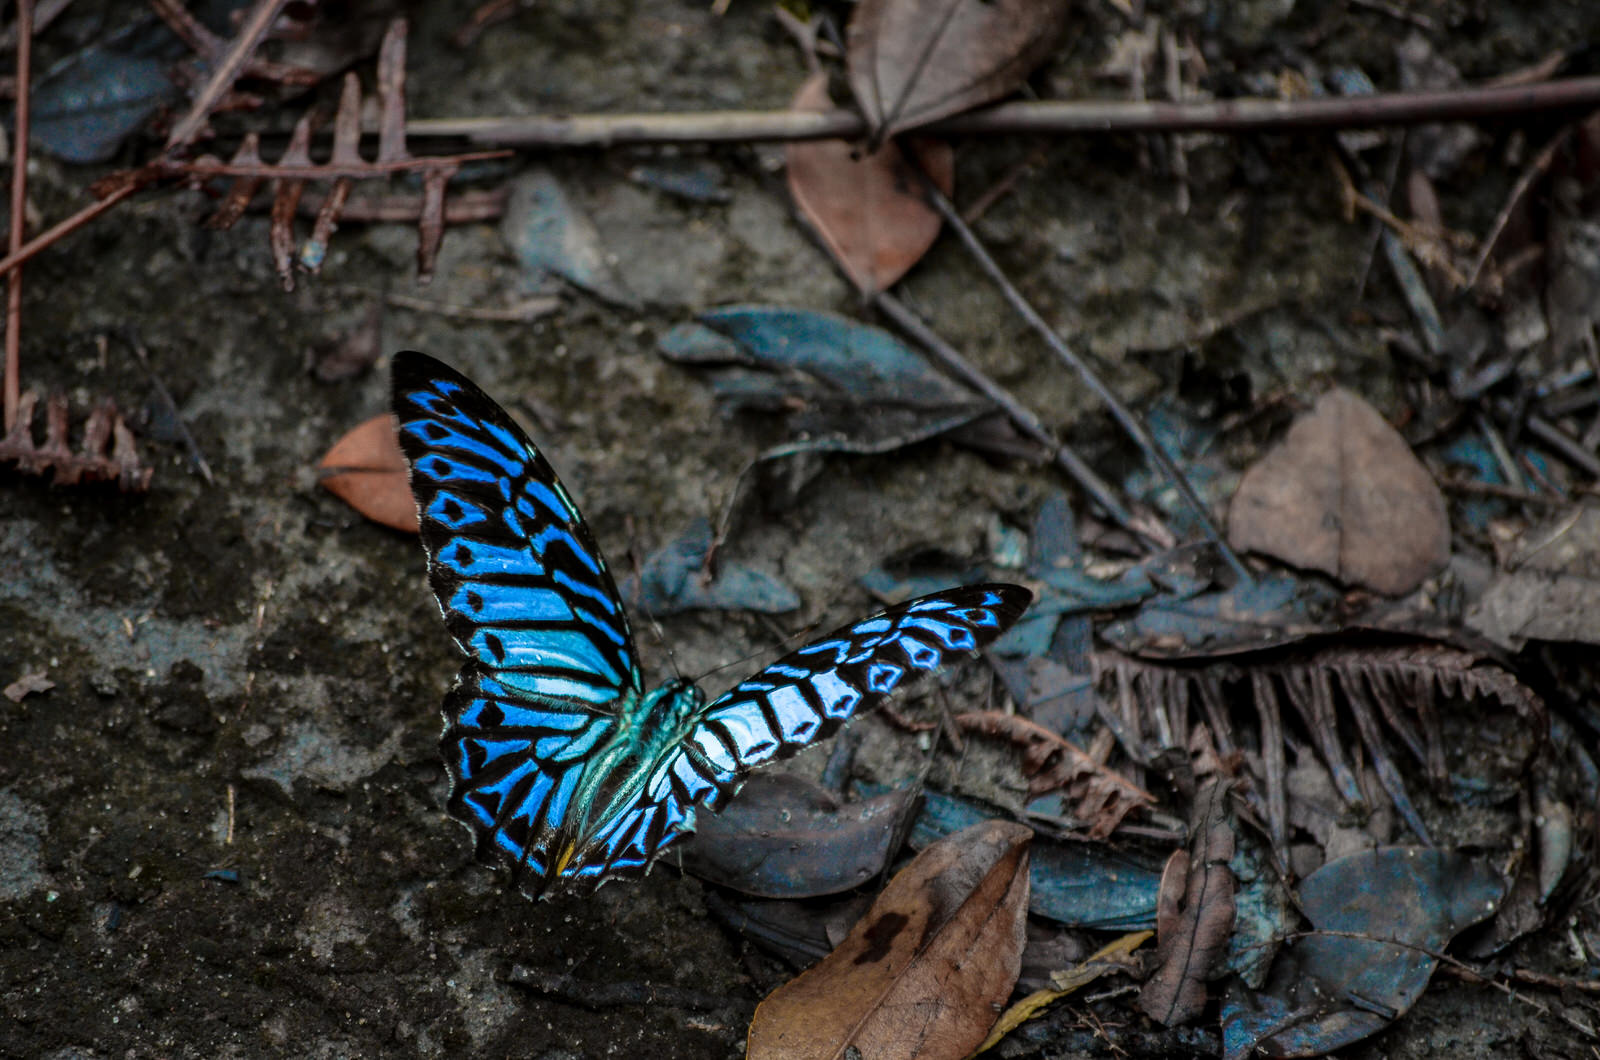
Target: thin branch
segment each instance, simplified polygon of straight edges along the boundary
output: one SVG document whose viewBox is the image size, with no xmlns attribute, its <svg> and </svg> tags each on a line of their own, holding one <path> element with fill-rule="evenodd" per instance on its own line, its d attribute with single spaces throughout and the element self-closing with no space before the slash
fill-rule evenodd
<svg viewBox="0 0 1600 1060">
<path fill-rule="evenodd" d="M 151 364 L 147 350 L 136 333 L 131 330 L 122 337 L 143 367 L 147 376 L 172 419 L 197 471 L 207 485 L 215 485 L 213 474 L 198 443 L 189 429 L 172 395 Z M 106 340 L 101 337 L 102 351 Z"/>
<path fill-rule="evenodd" d="M 1055 462 L 1071 477 L 1121 526 L 1139 538 L 1152 539 L 1149 528 L 1139 526 L 1131 513 L 1108 484 L 1072 450 L 1058 442 L 1041 421 L 1014 396 L 971 363 L 898 299 L 885 292 L 877 292 L 871 303 L 926 349 L 936 361 L 967 385 L 981 393 L 1003 411 L 1016 427 L 1051 453 Z"/>
<path fill-rule="evenodd" d="M 30 108 L 31 49 L 34 29 L 32 0 L 19 0 L 17 7 L 17 49 L 16 72 L 17 88 L 13 145 L 13 169 L 10 200 L 10 225 L 8 235 L 8 258 L 16 255 L 23 245 L 26 223 L 26 186 Z M 7 304 L 4 341 L 3 413 L 5 429 L 8 433 L 15 424 L 20 396 L 20 334 L 22 299 L 22 272 L 14 268 L 7 276 Z"/>
<path fill-rule="evenodd" d="M 149 181 L 130 180 L 117 186 L 104 197 L 90 204 L 29 241 L 0 260 L 0 274 L 9 273 L 62 238 L 106 212 L 147 185 Z"/>
<path fill-rule="evenodd" d="M 190 109 L 172 128 L 165 148 L 170 152 L 192 142 L 205 124 L 211 112 L 237 79 L 289 0 L 259 0 L 227 51 L 213 69 L 211 77 L 196 96 Z"/>
<path fill-rule="evenodd" d="M 512 153 L 508 148 L 444 156 L 430 156 L 377 161 L 369 161 L 359 158 L 342 162 L 330 161 L 324 164 L 280 161 L 276 163 L 225 161 L 211 157 L 189 161 L 165 159 L 152 162 L 148 168 L 162 178 L 185 178 L 201 181 L 222 177 L 238 177 L 308 181 L 335 180 L 340 178 L 369 179 L 389 175 L 459 168 L 462 164 L 506 157 Z"/>
<path fill-rule="evenodd" d="M 1074 352 L 1012 283 L 953 206 L 922 170 L 914 155 L 906 152 L 907 163 L 921 176 L 925 197 L 953 230 L 983 271 L 998 288 L 1008 303 L 1106 407 L 1121 428 L 1143 452 L 1149 462 L 1172 484 L 1219 552 L 1241 582 L 1251 584 L 1254 578 L 1228 544 L 1207 507 L 1195 492 L 1183 473 L 1092 367 Z"/>
<path fill-rule="evenodd" d="M 935 136 L 1033 133 L 1200 132 L 1240 133 L 1401 125 L 1492 118 L 1543 110 L 1600 107 L 1600 77 L 1581 77 L 1528 85 L 1497 85 L 1424 92 L 1377 93 L 1368 96 L 1287 100 L 1245 98 L 1213 101 L 1077 101 L 1011 102 L 980 109 L 920 127 L 917 133 Z M 837 109 L 826 111 L 736 111 L 416 119 L 406 123 L 409 137 L 464 137 L 476 143 L 503 146 L 604 146 L 626 144 L 779 141 L 837 138 L 856 139 L 868 135 L 867 122 L 853 110 Z"/>
</svg>

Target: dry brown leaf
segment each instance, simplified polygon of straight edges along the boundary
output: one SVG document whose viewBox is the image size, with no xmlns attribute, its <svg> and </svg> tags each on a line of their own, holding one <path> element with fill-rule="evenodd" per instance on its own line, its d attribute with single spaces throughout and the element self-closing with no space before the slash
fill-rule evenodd
<svg viewBox="0 0 1600 1060">
<path fill-rule="evenodd" d="M 881 142 L 898 132 L 998 99 L 1016 90 L 1053 48 L 1065 24 L 1068 6 L 1063 0 L 861 0 L 851 20 L 848 35 L 849 84 L 873 130 L 873 142 Z"/>
<path fill-rule="evenodd" d="M 850 279 L 867 297 L 890 287 L 921 259 L 939 235 L 942 220 L 923 197 L 916 175 L 910 171 L 899 146 L 890 143 L 869 154 L 841 139 L 790 143 L 786 149 L 788 182 L 792 198 Z M 945 141 L 919 139 L 906 145 L 947 198 L 954 190 L 954 149 Z M 793 100 L 792 109 L 802 111 L 831 110 L 826 75 L 818 73 L 807 80 Z"/>
<path fill-rule="evenodd" d="M 1154 804 L 1153 796 L 1062 737 L 1025 718 L 996 711 L 979 711 L 957 714 L 954 720 L 962 728 L 1008 739 L 1024 747 L 1023 769 L 1030 777 L 1030 796 L 1036 796 L 1052 790 L 1064 790 L 1072 802 L 1074 816 L 1087 825 L 1091 839 L 1106 839 L 1133 809 Z"/>
<path fill-rule="evenodd" d="M 892 880 L 843 943 L 823 961 L 773 993 L 758 1008 L 749 1033 L 748 1060 L 841 1060 L 850 1054 L 881 1060 L 960 1060 L 982 1043 L 1019 974 L 1029 892 L 1028 828 L 1010 822 L 988 821 L 929 846 Z"/>
<path fill-rule="evenodd" d="M 1255 551 L 1391 595 L 1409 593 L 1449 559 L 1450 527 L 1442 492 L 1402 438 L 1366 401 L 1348 390 L 1336 389 L 1323 396 L 1310 413 L 1295 421 L 1286 439 L 1247 471 L 1233 499 L 1229 514 L 1228 538 L 1235 549 Z"/>
<path fill-rule="evenodd" d="M 417 533 L 419 529 L 417 508 L 409 486 L 407 463 L 399 447 L 392 415 L 382 414 L 361 423 L 338 440 L 318 464 L 320 484 L 367 518 L 403 532 Z"/>
<path fill-rule="evenodd" d="M 1227 815 L 1228 781 L 1214 780 L 1196 797 L 1190 852 L 1174 854 L 1162 879 L 1158 907 L 1157 968 L 1140 993 L 1139 1006 L 1148 1016 L 1169 1027 L 1186 1021 L 1198 1014 L 1206 1002 L 1206 981 L 1226 949 L 1233 928 L 1235 879 L 1227 864 L 1234 854 L 1234 835 Z M 1181 900 L 1174 897 L 1181 885 Z"/>
</svg>

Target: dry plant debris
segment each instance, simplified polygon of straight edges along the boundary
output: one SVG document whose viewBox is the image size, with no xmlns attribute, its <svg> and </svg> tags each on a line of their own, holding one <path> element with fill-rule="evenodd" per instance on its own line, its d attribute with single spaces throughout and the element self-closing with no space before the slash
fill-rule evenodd
<svg viewBox="0 0 1600 1060">
<path fill-rule="evenodd" d="M 65 395 L 52 395 L 45 404 L 46 438 L 42 445 L 35 442 L 31 423 L 39 394 L 28 390 L 19 399 L 17 417 L 10 431 L 0 441 L 0 463 L 11 462 L 24 474 L 37 475 L 51 474 L 54 485 L 69 486 L 92 482 L 115 482 L 123 492 L 143 492 L 148 489 L 154 470 L 142 461 L 133 434 L 112 400 L 106 398 L 93 409 L 85 422 L 79 448 L 73 451 L 69 442 L 70 408 Z"/>
<path fill-rule="evenodd" d="M 1196 796 L 1192 820 L 1190 849 L 1174 851 L 1164 872 L 1158 901 L 1156 969 L 1141 991 L 1139 1005 L 1145 1013 L 1164 1025 L 1183 1023 L 1197 1016 L 1207 1000 L 1207 983 L 1227 948 L 1234 922 L 1235 879 L 1228 865 L 1235 852 L 1235 841 L 1227 805 L 1231 784 L 1224 780 L 1213 780 Z"/>
<path fill-rule="evenodd" d="M 1154 797 L 1071 742 L 1025 718 L 996 711 L 959 713 L 954 720 L 961 728 L 1009 739 L 1023 747 L 1023 768 L 1030 777 L 1030 796 L 1063 789 L 1073 806 L 1074 816 L 1083 823 L 1091 839 L 1104 839 L 1111 835 L 1131 811 L 1154 804 Z"/>
<path fill-rule="evenodd" d="M 961 1060 L 982 1043 L 1011 992 L 1020 971 L 1029 890 L 1028 851 L 1031 829 L 1010 822 L 988 821 L 929 846 L 894 877 L 846 939 L 828 957 L 769 996 L 757 1010 L 750 1029 L 747 1056 L 752 1060 L 837 1060 L 852 1054 L 882 1060 Z"/>
<path fill-rule="evenodd" d="M 874 145 L 897 133 L 980 105 L 1013 93 L 1050 52 L 1065 25 L 1069 5 L 1059 0 L 991 0 L 982 4 L 958 0 L 865 0 L 857 6 L 847 33 L 850 86 L 868 121 Z"/>
<path fill-rule="evenodd" d="M 318 465 L 318 483 L 369 519 L 403 532 L 415 534 L 419 528 L 417 508 L 408 483 L 408 466 L 400 449 L 392 416 L 386 413 L 368 419 L 350 430 L 329 449 Z"/>
</svg>

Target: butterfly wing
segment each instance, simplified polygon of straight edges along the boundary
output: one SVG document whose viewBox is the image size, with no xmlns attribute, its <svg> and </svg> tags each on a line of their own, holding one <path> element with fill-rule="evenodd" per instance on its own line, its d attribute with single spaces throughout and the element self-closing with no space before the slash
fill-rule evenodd
<svg viewBox="0 0 1600 1060">
<path fill-rule="evenodd" d="M 744 776 L 757 765 L 790 755 L 831 733 L 856 713 L 869 709 L 911 680 L 982 648 L 1015 623 L 1033 598 L 1029 590 L 1015 585 L 986 584 L 956 588 L 911 600 L 843 628 L 784 657 L 710 703 L 677 748 L 658 762 L 635 804 L 620 814 L 588 845 L 599 855 L 646 861 L 692 827 L 692 807 L 698 803 L 715 812 L 737 790 Z"/>
<path fill-rule="evenodd" d="M 511 866 L 516 875 L 550 873 L 552 852 L 571 836 L 570 812 L 588 753 L 613 732 L 617 715 L 640 698 L 642 683 L 628 621 L 598 547 L 549 464 L 505 411 L 461 374 L 420 353 L 402 352 L 393 359 L 393 405 L 418 507 L 430 585 L 452 637 L 469 658 L 446 702 L 442 746 L 452 782 L 448 809 L 477 832 L 481 847 Z"/>
</svg>

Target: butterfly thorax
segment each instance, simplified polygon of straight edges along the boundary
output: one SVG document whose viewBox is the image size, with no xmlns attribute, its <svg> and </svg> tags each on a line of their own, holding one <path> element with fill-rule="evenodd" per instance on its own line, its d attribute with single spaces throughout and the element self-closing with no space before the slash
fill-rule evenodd
<svg viewBox="0 0 1600 1060">
<path fill-rule="evenodd" d="M 631 697 L 619 713 L 615 728 L 586 765 L 573 804 L 587 809 L 575 830 L 576 845 L 581 848 L 598 826 L 613 819 L 621 808 L 635 801 L 656 766 L 675 751 L 703 714 L 705 700 L 703 692 L 688 680 L 672 680 L 640 697 Z"/>
</svg>

